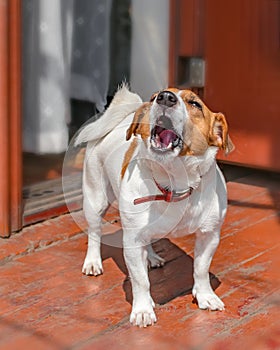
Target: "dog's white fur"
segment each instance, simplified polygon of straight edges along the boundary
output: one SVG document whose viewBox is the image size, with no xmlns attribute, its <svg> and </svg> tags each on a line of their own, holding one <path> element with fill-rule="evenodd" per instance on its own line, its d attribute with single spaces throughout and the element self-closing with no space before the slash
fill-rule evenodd
<svg viewBox="0 0 280 350">
<path fill-rule="evenodd" d="M 215 158 L 218 147 L 208 145 L 201 154 L 179 155 L 180 148 L 169 152 L 156 152 L 152 149 L 150 139 L 137 135 L 126 142 L 126 132 L 133 121 L 134 113 L 142 104 L 141 98 L 123 86 L 116 94 L 114 100 L 101 118 L 82 129 L 75 143 L 88 142 L 85 158 L 83 178 L 84 212 L 89 225 L 88 234 L 88 248 L 82 271 L 88 275 L 98 275 L 103 273 L 102 261 L 100 253 L 101 231 L 101 218 L 109 203 L 116 199 L 118 200 L 123 232 L 124 256 L 131 280 L 133 293 L 133 302 L 130 320 L 133 324 L 144 327 L 153 324 L 156 320 L 153 301 L 150 294 L 150 285 L 148 277 L 148 266 L 163 266 L 164 260 L 155 253 L 150 244 L 152 240 L 169 234 L 174 235 L 196 233 L 196 240 L 194 254 L 194 278 L 193 295 L 202 309 L 223 310 L 224 304 L 211 288 L 209 278 L 209 269 L 212 258 L 219 243 L 220 232 L 227 206 L 226 184 L 220 171 L 216 165 Z M 185 135 L 184 142 L 188 142 L 193 127 L 188 109 L 180 91 L 175 92 L 179 102 L 170 108 L 173 123 L 179 134 Z M 190 197 L 178 202 L 153 201 L 136 205 L 132 204 L 135 199 L 160 192 L 155 183 L 154 179 L 163 187 L 167 186 L 180 192 L 191 186 L 194 190 Z M 156 99 L 149 106 L 149 122 L 153 125 L 161 108 Z M 124 165 L 123 161 L 132 142 L 137 142 L 131 152 L 130 160 L 121 178 Z"/>
</svg>

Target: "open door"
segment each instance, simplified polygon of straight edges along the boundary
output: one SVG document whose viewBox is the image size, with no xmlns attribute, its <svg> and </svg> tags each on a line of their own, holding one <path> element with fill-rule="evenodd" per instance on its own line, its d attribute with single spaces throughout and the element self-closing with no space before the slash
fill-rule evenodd
<svg viewBox="0 0 280 350">
<path fill-rule="evenodd" d="M 233 1 L 215 0 L 178 0 L 170 1 L 171 11 L 170 52 L 170 84 L 188 87 L 197 88 L 199 92 L 212 110 L 224 112 L 229 122 L 231 136 L 236 147 L 235 151 L 227 157 L 219 155 L 220 159 L 238 164 L 278 171 L 280 170 L 280 153 L 278 144 L 280 125 L 280 106 L 279 102 L 280 80 L 280 2 L 276 0 L 237 0 Z M 193 70 L 190 64 L 195 66 L 201 64 L 205 71 Z M 194 84 L 190 81 L 189 76 L 198 77 L 204 73 L 203 80 L 194 79 Z"/>
<path fill-rule="evenodd" d="M 21 127 L 21 104 L 20 83 L 21 79 L 20 68 L 20 62 L 21 58 L 20 49 L 21 43 L 20 36 L 21 30 L 20 21 L 21 17 L 20 12 L 20 0 L 2 0 L 0 6 L 0 148 L 1 152 L 0 161 L 0 237 L 8 237 L 12 231 L 18 231 L 22 226 L 22 192 Z"/>
</svg>

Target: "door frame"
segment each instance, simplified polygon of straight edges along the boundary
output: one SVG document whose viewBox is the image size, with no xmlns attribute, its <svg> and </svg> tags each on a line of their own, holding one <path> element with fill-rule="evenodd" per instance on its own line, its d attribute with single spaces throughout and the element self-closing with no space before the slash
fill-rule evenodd
<svg viewBox="0 0 280 350">
<path fill-rule="evenodd" d="M 12 232 L 20 230 L 22 226 L 23 209 L 22 202 L 22 148 L 21 87 L 21 0 L 2 0 L 0 4 L 0 147 L 1 151 L 0 164 L 0 237 L 9 237 Z"/>
</svg>

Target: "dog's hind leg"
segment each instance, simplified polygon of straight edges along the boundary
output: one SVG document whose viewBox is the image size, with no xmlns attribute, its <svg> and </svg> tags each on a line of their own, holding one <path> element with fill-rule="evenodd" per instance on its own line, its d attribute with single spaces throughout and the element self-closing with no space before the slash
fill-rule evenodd
<svg viewBox="0 0 280 350">
<path fill-rule="evenodd" d="M 82 272 L 87 275 L 92 275 L 97 276 L 103 273 L 102 259 L 100 250 L 101 242 L 101 217 L 95 214 L 92 214 L 90 220 L 88 218 L 87 220 L 89 224 L 88 233 L 88 244 L 86 256 L 82 269 Z"/>
<path fill-rule="evenodd" d="M 108 199 L 110 186 L 102 180 L 102 167 L 98 165 L 98 160 L 94 155 L 91 159 L 89 164 L 85 164 L 84 170 L 83 187 L 84 200 L 83 205 L 84 214 L 88 223 L 88 244 L 86 257 L 82 268 L 82 272 L 87 275 L 92 275 L 97 276 L 103 273 L 102 261 L 100 247 L 101 249 L 101 224 L 102 216 L 107 208 L 110 200 Z"/>
<path fill-rule="evenodd" d="M 147 246 L 148 260 L 148 264 L 150 268 L 155 268 L 164 266 L 165 262 L 165 260 L 158 255 L 153 249 L 152 244 L 150 244 Z"/>
<path fill-rule="evenodd" d="M 82 272 L 87 275 L 92 275 L 97 276 L 103 273 L 103 268 L 101 254 L 100 250 L 101 242 L 101 217 L 95 214 L 92 214 L 90 220 L 88 220 L 89 224 L 88 233 L 88 244 L 86 256 L 82 269 Z"/>
</svg>

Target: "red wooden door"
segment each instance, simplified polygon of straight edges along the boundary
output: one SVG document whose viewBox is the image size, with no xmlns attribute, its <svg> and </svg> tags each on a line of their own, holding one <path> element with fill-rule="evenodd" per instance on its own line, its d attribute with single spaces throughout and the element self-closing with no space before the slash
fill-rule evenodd
<svg viewBox="0 0 280 350">
<path fill-rule="evenodd" d="M 230 133 L 237 149 L 229 156 L 220 158 L 240 164 L 280 171 L 280 153 L 278 141 L 280 128 L 280 105 L 279 101 L 280 83 L 280 2 L 276 0 L 237 0 L 233 1 L 215 0 L 179 0 L 170 2 L 172 12 L 171 19 L 170 82 L 178 86 L 180 63 L 184 57 L 197 56 L 204 58 L 205 62 L 205 82 L 203 90 L 203 98 L 212 110 L 225 112 L 230 125 Z"/>
</svg>

